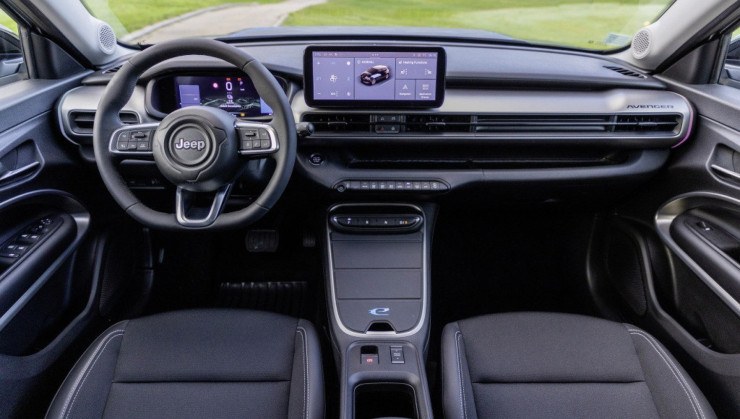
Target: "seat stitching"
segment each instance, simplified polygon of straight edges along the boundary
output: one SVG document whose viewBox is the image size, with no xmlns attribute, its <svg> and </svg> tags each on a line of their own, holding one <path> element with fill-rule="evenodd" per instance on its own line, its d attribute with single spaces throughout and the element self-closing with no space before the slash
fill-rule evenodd
<svg viewBox="0 0 740 419">
<path fill-rule="evenodd" d="M 308 374 L 308 364 L 306 330 L 302 327 L 298 327 L 298 333 L 301 334 L 302 345 L 304 350 L 303 354 L 304 358 L 304 371 L 303 375 L 304 381 L 304 401 L 303 406 L 304 414 L 304 418 L 308 418 L 308 410 L 307 406 L 308 404 L 310 391 L 309 387 Z"/>
<path fill-rule="evenodd" d="M 458 372 L 460 384 L 460 397 L 461 409 L 463 413 L 463 417 L 467 419 L 467 415 L 465 395 L 464 387 L 463 375 L 461 365 L 461 356 L 460 351 L 459 338 L 462 336 L 460 331 L 456 331 L 455 338 L 457 357 Z"/>
<path fill-rule="evenodd" d="M 703 411 L 691 387 L 685 379 L 682 374 L 669 357 L 667 357 L 662 349 L 655 345 L 650 336 L 640 330 L 632 329 L 628 329 L 630 334 L 640 336 L 646 340 L 666 364 L 686 394 L 697 417 L 703 419 L 705 418 Z"/>
<path fill-rule="evenodd" d="M 704 419 L 705 415 L 698 399 L 692 388 L 682 373 L 680 368 L 673 362 L 671 358 L 652 336 L 646 335 L 655 345 L 666 357 L 666 358 L 671 364 L 674 368 L 679 377 L 684 383 L 694 401 L 699 412 L 701 417 Z"/>
<path fill-rule="evenodd" d="M 704 418 L 705 416 L 697 397 L 688 382 L 683 375 L 681 371 L 661 347 L 653 337 L 637 329 L 627 329 L 633 332 L 642 336 L 648 340 L 656 351 L 665 355 L 665 359 L 675 371 L 678 375 L 678 377 L 683 383 L 690 394 L 688 395 L 692 401 L 692 405 L 695 403 L 701 417 Z"/>
<path fill-rule="evenodd" d="M 103 341 L 97 347 L 94 352 L 94 357 L 90 363 L 85 367 L 83 376 L 77 380 L 73 387 L 74 391 L 71 399 L 67 401 L 63 407 L 62 412 L 63 417 L 67 418 L 70 414 L 78 396 L 87 378 L 107 346 L 113 339 L 124 334 L 124 329 L 118 329 L 109 333 Z"/>
</svg>

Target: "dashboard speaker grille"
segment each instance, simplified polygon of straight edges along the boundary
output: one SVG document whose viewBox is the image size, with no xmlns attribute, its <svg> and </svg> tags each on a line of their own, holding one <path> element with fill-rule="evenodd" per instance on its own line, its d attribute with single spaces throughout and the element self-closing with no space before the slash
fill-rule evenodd
<svg viewBox="0 0 740 419">
<path fill-rule="evenodd" d="M 103 23 L 98 26 L 98 38 L 99 46 L 102 51 L 107 54 L 112 54 L 115 50 L 117 40 L 114 32 L 111 26 L 107 24 Z"/>
<path fill-rule="evenodd" d="M 645 28 L 636 33 L 632 41 L 632 51 L 634 58 L 641 59 L 648 55 L 652 41 L 651 36 L 651 30 Z"/>
</svg>

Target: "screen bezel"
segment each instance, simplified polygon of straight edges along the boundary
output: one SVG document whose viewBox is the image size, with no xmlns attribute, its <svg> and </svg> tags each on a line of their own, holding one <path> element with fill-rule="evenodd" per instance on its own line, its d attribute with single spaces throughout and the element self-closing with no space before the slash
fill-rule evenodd
<svg viewBox="0 0 740 419">
<path fill-rule="evenodd" d="M 336 108 L 359 107 L 408 108 L 439 108 L 444 102 L 446 67 L 446 51 L 441 47 L 409 46 L 344 46 L 340 45 L 328 46 L 323 45 L 319 46 L 308 46 L 304 52 L 304 99 L 309 107 L 325 107 Z M 314 100 L 314 94 L 313 53 L 317 51 L 356 52 L 434 52 L 438 54 L 437 65 L 437 79 L 435 85 L 436 90 L 435 101 L 421 101 L 417 100 L 409 101 L 385 100 Z"/>
</svg>

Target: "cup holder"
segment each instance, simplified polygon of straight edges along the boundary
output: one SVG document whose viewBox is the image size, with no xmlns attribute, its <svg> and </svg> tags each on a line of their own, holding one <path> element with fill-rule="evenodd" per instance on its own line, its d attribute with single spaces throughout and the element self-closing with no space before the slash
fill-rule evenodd
<svg viewBox="0 0 740 419">
<path fill-rule="evenodd" d="M 411 385 L 400 383 L 364 383 L 356 386 L 354 392 L 354 419 L 418 419 L 419 417 L 415 391 Z"/>
</svg>

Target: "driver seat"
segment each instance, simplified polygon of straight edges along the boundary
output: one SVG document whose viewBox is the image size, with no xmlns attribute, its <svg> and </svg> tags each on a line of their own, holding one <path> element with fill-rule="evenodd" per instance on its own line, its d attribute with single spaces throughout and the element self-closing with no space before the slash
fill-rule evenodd
<svg viewBox="0 0 740 419">
<path fill-rule="evenodd" d="M 47 418 L 229 418 L 322 418 L 324 414 L 323 376 L 319 342 L 314 328 L 309 322 L 272 313 L 243 310 L 191 310 L 160 314 L 121 322 L 112 326 L 96 339 L 73 368 L 56 395 L 47 413 Z"/>
</svg>

